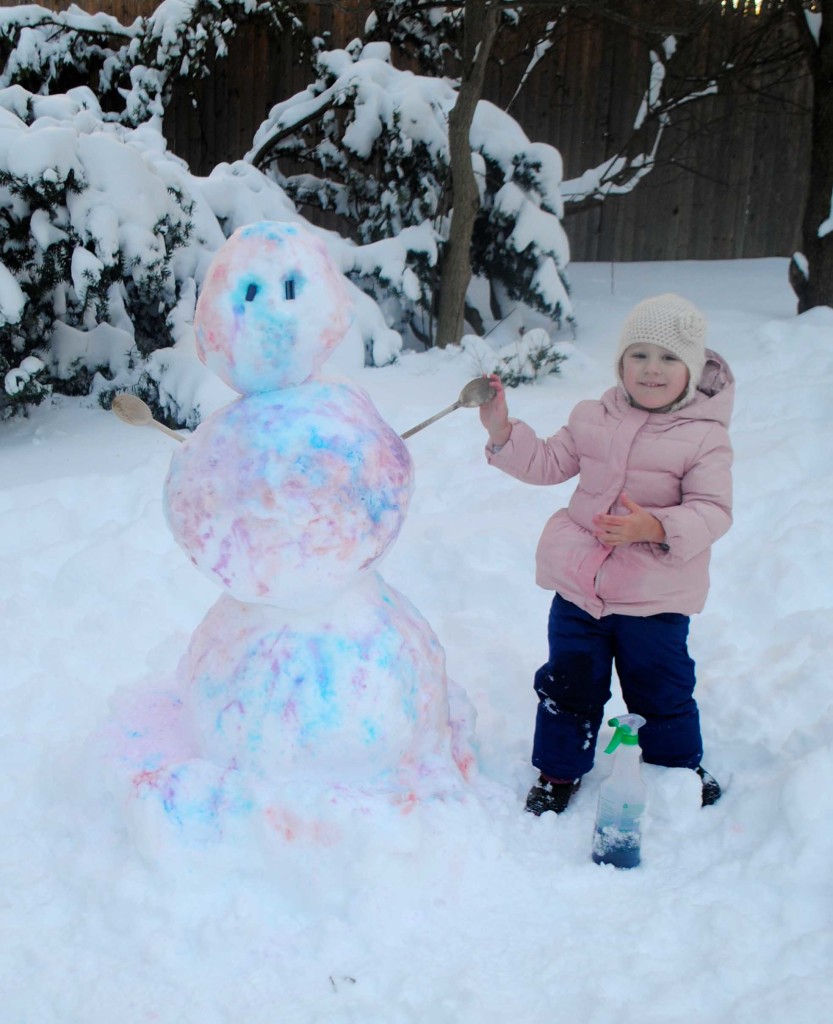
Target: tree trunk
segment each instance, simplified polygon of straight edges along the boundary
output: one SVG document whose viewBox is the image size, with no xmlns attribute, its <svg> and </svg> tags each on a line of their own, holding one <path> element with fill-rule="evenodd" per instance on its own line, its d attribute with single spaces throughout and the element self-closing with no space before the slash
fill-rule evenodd
<svg viewBox="0 0 833 1024">
<path fill-rule="evenodd" d="M 449 116 L 449 145 L 452 209 L 448 240 L 443 251 L 439 292 L 439 306 L 436 342 L 439 348 L 458 343 L 463 334 L 465 299 L 471 276 L 470 248 L 474 224 L 480 205 L 479 194 L 471 160 L 470 130 L 476 107 L 482 95 L 486 67 L 498 28 L 500 13 L 498 0 L 466 0 L 464 13 L 461 81 L 456 102 Z"/>
<path fill-rule="evenodd" d="M 813 82 L 812 128 L 809 184 L 802 225 L 802 249 L 807 265 L 802 269 L 794 258 L 790 265 L 790 282 L 798 298 L 798 313 L 820 305 L 833 306 L 833 0 L 822 0 L 822 22 L 818 44 L 809 56 Z M 823 234 L 819 235 L 820 228 L 824 223 Z"/>
</svg>

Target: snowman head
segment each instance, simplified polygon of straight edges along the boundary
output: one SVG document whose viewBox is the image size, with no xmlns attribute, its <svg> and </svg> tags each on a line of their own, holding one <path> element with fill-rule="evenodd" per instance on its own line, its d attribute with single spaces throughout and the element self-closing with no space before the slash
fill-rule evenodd
<svg viewBox="0 0 833 1024">
<path fill-rule="evenodd" d="M 256 394 L 302 383 L 314 374 L 345 335 L 350 323 L 350 303 L 344 278 L 335 267 L 323 243 L 297 224 L 262 222 L 237 229 L 216 254 L 209 267 L 196 308 L 195 325 L 197 352 L 204 364 L 239 394 Z"/>
</svg>

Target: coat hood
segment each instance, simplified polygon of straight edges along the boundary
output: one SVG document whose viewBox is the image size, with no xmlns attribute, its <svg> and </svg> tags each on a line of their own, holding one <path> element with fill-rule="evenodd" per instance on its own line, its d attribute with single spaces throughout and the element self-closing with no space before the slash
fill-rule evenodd
<svg viewBox="0 0 833 1024">
<path fill-rule="evenodd" d="M 677 421 L 682 419 L 713 420 L 728 428 L 734 401 L 735 380 L 727 361 L 715 351 L 706 348 L 706 362 L 696 391 L 692 400 L 682 407 L 666 412 L 649 413 L 652 422 L 660 423 Z M 611 412 L 615 409 L 634 408 L 624 385 L 620 383 L 616 388 L 611 389 L 602 396 L 602 401 Z"/>
</svg>

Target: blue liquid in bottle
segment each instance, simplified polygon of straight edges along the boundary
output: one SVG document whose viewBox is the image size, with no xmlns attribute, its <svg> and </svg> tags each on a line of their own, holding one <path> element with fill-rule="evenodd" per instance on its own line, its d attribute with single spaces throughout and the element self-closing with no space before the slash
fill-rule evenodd
<svg viewBox="0 0 833 1024">
<path fill-rule="evenodd" d="M 626 715 L 609 721 L 617 729 L 605 753 L 610 754 L 616 751 L 613 770 L 601 785 L 591 854 L 593 862 L 628 869 L 640 865 L 641 819 L 645 805 L 645 786 L 640 774 L 637 732 L 645 720 L 639 715 Z"/>
<path fill-rule="evenodd" d="M 592 854 L 592 860 L 597 864 L 609 864 L 619 868 L 634 868 L 640 864 L 640 835 L 638 831 L 624 832 L 614 826 L 605 827 L 597 825 L 594 835 Z"/>
</svg>

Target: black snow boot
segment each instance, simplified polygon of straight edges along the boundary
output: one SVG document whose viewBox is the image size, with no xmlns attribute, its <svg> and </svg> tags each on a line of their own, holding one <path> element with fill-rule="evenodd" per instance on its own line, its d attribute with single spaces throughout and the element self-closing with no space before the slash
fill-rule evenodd
<svg viewBox="0 0 833 1024">
<path fill-rule="evenodd" d="M 721 788 L 716 779 L 701 766 L 698 766 L 695 770 L 702 782 L 702 807 L 714 805 L 720 798 L 722 794 Z"/>
<path fill-rule="evenodd" d="M 525 810 L 538 816 L 548 811 L 558 814 L 563 812 L 567 807 L 572 796 L 580 788 L 580 779 L 569 781 L 554 781 L 549 779 L 542 774 L 530 790 L 526 799 Z"/>
</svg>

